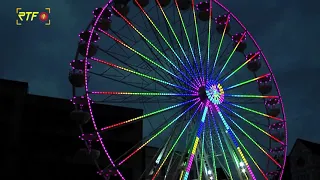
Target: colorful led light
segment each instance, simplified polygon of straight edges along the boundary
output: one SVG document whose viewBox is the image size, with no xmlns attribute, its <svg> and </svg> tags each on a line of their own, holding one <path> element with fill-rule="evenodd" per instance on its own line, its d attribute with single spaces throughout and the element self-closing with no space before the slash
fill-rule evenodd
<svg viewBox="0 0 320 180">
<path fill-rule="evenodd" d="M 236 50 L 242 41 L 242 40 L 245 36 L 246 32 L 244 33 L 243 34 L 241 38 L 234 48 L 232 52 L 227 59 L 225 63 L 219 73 L 215 79 L 215 81 L 219 78 L 225 68 L 229 62 Z"/>
<path fill-rule="evenodd" d="M 139 147 L 135 150 L 129 155 L 121 161 L 118 165 L 121 165 L 122 164 L 135 154 L 149 143 L 155 138 L 159 135 L 174 123 L 193 107 L 200 101 L 198 100 L 194 103 L 188 108 L 174 119 L 159 131 L 144 143 Z"/>
<path fill-rule="evenodd" d="M 232 103 L 228 102 L 228 104 L 233 105 L 231 106 L 237 107 L 244 110 L 260 115 L 265 117 L 280 121 L 283 121 L 283 119 L 276 117 L 271 116 L 266 114 L 252 109 L 242 106 Z"/>
<path fill-rule="evenodd" d="M 242 98 L 263 98 L 267 99 L 272 98 L 277 98 L 280 96 L 270 96 L 256 95 L 245 95 L 247 94 L 242 95 L 230 94 L 226 94 L 223 96 L 227 97 L 231 97 Z"/>
<path fill-rule="evenodd" d="M 99 132 L 98 133 L 98 128 L 94 118 L 91 105 L 90 98 L 87 98 L 87 100 L 89 111 L 93 124 L 95 130 L 98 138 L 103 150 L 104 151 L 112 166 L 112 167 L 116 168 L 116 170 L 117 173 L 122 180 L 126 180 L 125 179 L 122 174 L 116 167 L 115 164 L 109 154 L 103 142 Z M 109 0 L 107 4 L 103 7 L 101 12 L 96 19 L 90 33 L 90 38 L 89 38 L 86 51 L 85 64 L 88 64 L 88 56 L 91 43 L 91 41 L 92 35 L 99 20 L 103 13 L 112 1 L 113 0 Z M 88 66 L 85 66 L 84 70 L 85 80 L 85 86 L 86 96 L 89 97 L 88 88 Z"/>
<path fill-rule="evenodd" d="M 217 178 L 216 166 L 215 159 L 215 154 L 213 144 L 212 132 L 212 128 L 210 123 L 210 119 L 208 122 L 209 127 L 210 141 L 211 148 L 212 152 L 211 155 L 212 153 L 212 161 L 213 165 L 214 175 L 215 180 L 219 180 Z"/>
<path fill-rule="evenodd" d="M 280 143 L 283 145 L 285 144 L 282 141 L 268 133 L 258 126 L 254 124 L 250 121 L 245 118 L 232 110 L 229 108 L 223 105 L 221 105 L 221 106 L 237 116 L 238 117 L 243 120 L 249 124 L 262 132 L 271 138 Z"/>
<path fill-rule="evenodd" d="M 179 0 L 175 0 L 175 2 L 178 14 L 179 14 L 180 21 L 184 30 L 184 31 L 188 44 L 193 57 L 194 64 L 196 65 L 196 69 L 198 73 L 199 77 L 200 75 L 200 74 L 197 62 L 196 63 L 196 58 L 194 53 L 193 48 L 191 44 L 191 41 L 190 41 L 188 33 L 183 19 L 182 16 L 180 9 L 179 9 L 177 1 Z M 191 64 L 190 66 L 192 67 Z"/>
<path fill-rule="evenodd" d="M 205 136 L 205 131 L 203 131 L 202 134 L 201 150 L 201 154 L 200 165 L 200 171 L 198 172 L 203 172 L 204 160 L 204 141 L 205 137 L 204 134 Z M 202 173 L 200 173 L 200 175 L 199 180 L 202 180 Z"/>
<path fill-rule="evenodd" d="M 228 19 L 225 25 L 223 33 L 221 38 L 220 41 L 219 45 L 215 59 L 213 67 L 211 71 L 211 75 L 210 76 L 214 73 L 214 69 L 216 65 L 217 61 L 220 51 L 221 51 L 222 43 L 224 39 L 226 31 L 227 28 L 229 23 L 230 15 L 228 15 Z"/>
<path fill-rule="evenodd" d="M 175 141 L 171 148 L 162 162 L 159 167 L 155 174 L 153 175 L 152 180 L 154 180 L 158 174 L 165 163 L 167 159 L 172 152 L 175 148 L 180 139 L 193 119 L 196 114 L 201 106 L 201 104 L 199 104 L 199 105 L 187 123 Z"/>
<path fill-rule="evenodd" d="M 249 165 L 240 148 L 236 140 L 235 139 L 234 135 L 231 133 L 231 129 L 227 122 L 225 120 L 221 112 L 219 107 L 216 105 L 214 105 L 214 107 L 223 123 L 230 137 L 233 141 L 233 142 L 237 149 L 241 157 L 241 158 L 247 167 L 248 170 L 253 180 L 256 180 L 255 176 L 252 171 Z"/>
<path fill-rule="evenodd" d="M 239 87 L 246 84 L 250 83 L 254 81 L 256 81 L 265 77 L 269 76 L 271 74 L 270 73 L 263 75 L 246 81 L 244 81 L 242 82 L 237 84 L 224 89 L 226 91 L 234 88 Z"/>
<path fill-rule="evenodd" d="M 145 74 L 132 70 L 127 68 L 116 65 L 112 63 L 108 62 L 95 58 L 92 57 L 91 59 L 95 61 L 112 67 L 126 71 L 143 77 L 159 82 L 181 89 L 191 92 L 196 93 L 195 91 L 188 89 L 185 88 L 168 82 L 163 80 L 158 79 L 154 77 L 149 76 Z"/>
<path fill-rule="evenodd" d="M 195 11 L 195 5 L 194 0 L 192 0 L 191 3 L 192 3 L 192 7 L 194 22 L 195 31 L 198 48 L 199 57 L 200 65 L 200 71 L 202 71 L 202 77 L 204 77 L 204 73 L 202 65 L 203 65 L 201 53 L 200 42 L 199 36 L 197 23 L 197 19 Z M 202 83 L 204 83 L 203 78 L 200 78 L 201 81 L 202 79 Z"/>
<path fill-rule="evenodd" d="M 139 3 L 138 0 L 135 0 L 136 3 L 140 9 L 142 11 L 149 21 L 153 26 L 165 42 L 170 49 L 175 55 L 179 61 L 180 61 L 183 66 L 188 72 L 192 77 L 195 81 L 196 79 L 194 77 L 195 74 L 194 73 L 192 66 L 190 66 L 192 73 L 189 70 L 183 62 L 178 54 L 177 54 L 168 41 L 161 32 L 149 16 L 143 8 Z M 188 62 L 190 63 L 186 54 L 177 36 L 176 35 L 176 34 L 171 26 L 170 22 L 168 20 L 167 22 L 175 38 L 178 43 L 181 50 L 184 54 Z M 165 18 L 166 18 L 164 11 L 163 11 Z M 192 83 L 194 83 L 191 80 L 189 81 Z M 159 7 L 162 9 L 162 8 L 160 5 Z"/>
<path fill-rule="evenodd" d="M 242 97 L 242 98 L 268 98 L 272 96 L 256 96 L 256 95 L 233 95 L 234 96 L 231 95 L 227 97 Z M 147 95 L 151 95 L 149 93 L 143 93 L 143 94 L 140 93 L 138 92 L 120 92 L 120 96 L 121 94 L 127 94 L 127 93 L 130 93 L 130 95 L 146 95 L 147 96 Z M 161 93 L 161 94 L 160 93 L 152 93 L 152 96 L 160 96 L 160 95 L 163 95 L 166 94 L 166 95 L 171 96 L 172 95 L 173 96 L 179 95 L 177 93 Z M 87 89 L 87 77 L 86 77 L 86 90 L 88 93 L 91 93 L 87 91 L 88 89 Z M 198 47 L 200 48 L 200 46 L 199 46 L 199 40 L 198 40 Z M 89 107 L 91 113 L 91 107 Z M 186 174 L 189 174 L 189 172 L 186 172 Z M 202 65 L 202 60 L 200 65 Z M 115 94 L 115 92 L 110 92 Z M 216 0 L 215 2 L 219 3 Z M 123 177 L 120 175 L 123 180 Z M 225 30 L 227 26 L 225 26 Z M 235 73 L 234 71 L 232 75 Z M 199 53 L 200 56 L 202 55 Z M 270 66 L 267 64 L 268 67 Z M 229 78 L 230 74 L 227 79 Z M 194 5 L 193 5 L 193 8 L 194 8 Z M 196 22 L 195 22 L 195 25 L 196 25 Z M 119 92 L 116 92 L 116 93 L 119 93 Z M 193 95 L 193 94 L 190 94 L 190 95 Z M 99 93 L 96 92 L 97 94 Z M 160 8 L 162 7 L 160 6 Z M 239 42 L 241 42 L 241 40 Z M 90 44 L 89 42 L 88 44 Z M 233 86 L 232 88 L 234 88 Z M 108 93 L 110 93 L 109 91 Z M 200 50 L 199 50 L 200 53 Z M 87 52 L 88 55 L 88 52 Z M 209 58 L 208 58 L 209 61 Z M 179 94 L 182 95 L 182 94 Z M 244 109 L 247 110 L 247 109 Z M 233 15 L 231 14 L 233 16 Z M 223 35 L 224 36 L 224 34 Z M 209 42 L 208 43 L 209 44 Z M 201 57 L 200 58 L 201 59 Z M 87 60 L 86 61 L 87 62 Z M 108 154 L 107 155 L 108 156 Z M 112 161 L 111 162 L 112 163 Z"/>
<path fill-rule="evenodd" d="M 209 13 L 208 33 L 208 37 L 207 50 L 207 61 L 206 76 L 206 81 L 210 80 L 209 79 L 208 76 L 209 72 L 209 68 L 210 56 L 210 52 L 211 36 L 211 32 L 212 16 L 212 1 L 209 1 L 210 6 Z"/>
<path fill-rule="evenodd" d="M 91 92 L 91 94 L 95 94 L 110 95 L 131 95 L 148 96 L 199 96 L 196 94 L 187 94 L 171 93 L 165 93 L 149 92 L 116 92 L 107 91 L 103 92 Z"/>
<path fill-rule="evenodd" d="M 167 111 L 174 108 L 182 106 L 191 102 L 198 101 L 200 100 L 197 98 L 195 99 L 194 99 L 181 103 L 165 108 L 155 111 L 152 112 L 141 116 L 139 116 L 135 118 L 129 119 L 129 120 L 118 123 L 108 126 L 107 126 L 103 128 L 101 128 L 101 131 L 107 130 L 113 128 L 129 123 L 145 118 L 159 113 Z"/>
<path fill-rule="evenodd" d="M 224 100 L 224 91 L 221 85 L 220 84 L 216 85 L 212 83 L 208 83 L 206 87 L 206 94 L 209 100 L 214 104 L 221 104 Z"/>
<path fill-rule="evenodd" d="M 236 69 L 232 72 L 226 77 L 221 81 L 219 82 L 222 83 L 224 82 L 237 72 L 244 66 L 248 63 L 258 55 L 259 55 L 259 52 L 255 53 L 252 57 L 247 60 Z"/>
<path fill-rule="evenodd" d="M 227 116 L 228 118 L 240 131 L 249 139 L 265 154 L 266 155 L 279 167 L 281 167 L 281 166 L 272 156 L 267 153 L 268 152 L 264 150 L 256 141 L 241 128 L 235 121 L 230 118 L 232 117 Z"/>
<path fill-rule="evenodd" d="M 208 106 L 205 106 L 201 120 L 197 133 L 197 136 L 196 136 L 194 144 L 192 148 L 191 154 L 188 161 L 187 166 L 185 170 L 184 178 L 182 179 L 187 180 L 189 175 L 189 174 L 193 161 L 198 145 L 199 141 L 200 135 L 203 129 L 203 125 L 205 121 L 208 110 Z"/>
<path fill-rule="evenodd" d="M 252 156 L 246 148 L 238 137 L 231 128 L 232 135 L 233 134 L 241 146 L 245 151 L 249 157 L 252 161 L 263 176 L 264 176 L 265 180 L 269 180 L 268 179 L 263 171 Z M 229 118 L 231 118 L 226 115 L 227 114 L 223 114 L 225 115 Z"/>
<path fill-rule="evenodd" d="M 222 142 L 221 138 L 219 133 L 218 126 L 216 123 L 216 119 L 215 121 L 214 116 L 212 108 L 210 108 L 210 112 L 212 119 L 213 123 L 216 133 L 217 136 L 219 141 L 220 149 L 222 150 L 224 159 L 226 164 L 229 175 L 231 179 L 231 180 L 233 179 L 232 174 L 230 169 L 229 164 L 227 160 L 226 155 Z"/>
<path fill-rule="evenodd" d="M 251 32 L 247 32 L 248 35 L 253 42 L 253 43 L 257 48 L 260 53 L 261 51 L 261 54 L 267 67 L 271 74 L 272 74 L 272 71 L 270 66 L 267 60 L 267 59 L 259 46 L 256 41 L 250 33 Z M 243 29 L 247 29 L 246 28 L 233 13 L 229 11 L 226 7 L 217 0 L 214 0 L 215 3 L 219 5 L 219 6 L 230 14 L 238 23 Z M 281 96 L 281 94 L 278 85 L 274 76 L 272 76 L 275 87 L 279 96 L 280 101 L 282 101 Z M 282 168 L 281 171 L 279 179 L 283 179 L 282 178 L 284 172 L 284 168 Z M 287 155 L 287 151 L 285 151 L 284 154 L 284 159 L 283 163 L 285 164 Z M 287 131 L 285 128 L 285 141 L 287 145 Z M 284 117 L 284 121 L 286 121 L 286 116 L 284 111 L 282 111 L 283 117 Z M 282 102 L 281 105 L 282 110 L 284 110 L 284 106 Z"/>
<path fill-rule="evenodd" d="M 174 77 L 183 82 L 186 84 L 190 85 L 191 84 L 185 81 L 175 74 L 165 68 L 152 60 L 148 57 L 139 52 L 122 41 L 113 36 L 107 32 L 102 30 L 103 29 L 99 29 L 99 31 L 100 31 L 111 38 L 112 39 L 122 45 L 138 55 L 152 64 L 158 67 Z M 172 63 L 169 59 L 165 59 L 167 60 Z"/>
</svg>

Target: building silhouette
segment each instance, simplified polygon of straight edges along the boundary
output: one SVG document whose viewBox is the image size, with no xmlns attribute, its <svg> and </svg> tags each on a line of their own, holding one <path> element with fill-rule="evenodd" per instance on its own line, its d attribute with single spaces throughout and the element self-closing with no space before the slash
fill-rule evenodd
<svg viewBox="0 0 320 180">
<path fill-rule="evenodd" d="M 289 163 L 291 178 L 293 180 L 319 180 L 320 178 L 320 144 L 301 139 L 297 139 L 289 155 Z"/>
<path fill-rule="evenodd" d="M 0 179 L 36 179 L 57 180 L 72 179 L 83 180 L 88 179 L 93 180 L 98 179 L 102 179 L 97 173 L 97 168 L 92 162 L 91 157 L 84 156 L 81 149 L 85 148 L 84 144 L 78 137 L 80 133 L 78 125 L 69 118 L 70 112 L 75 109 L 68 99 L 61 99 L 28 94 L 28 83 L 6 80 L 0 80 L 0 107 L 1 115 L 0 122 L 2 142 L 1 148 L 2 156 L 2 171 L 0 175 Z M 297 139 L 288 157 L 283 177 L 283 180 L 320 180 L 320 144 L 311 142 L 301 139 Z M 133 146 L 140 142 L 142 138 L 142 122 L 131 124 L 107 133 L 103 134 L 104 138 L 105 144 L 109 145 L 108 150 L 112 157 L 117 157 L 121 155 Z M 143 110 L 121 107 L 97 104 L 93 104 L 95 112 L 95 116 L 99 124 L 103 126 L 117 123 L 143 114 Z M 124 173 L 125 177 L 129 177 L 133 180 L 138 178 L 152 160 L 158 149 L 153 147 L 147 147 L 142 151 L 134 156 L 124 164 L 121 170 Z M 109 162 L 104 154 L 101 150 L 99 144 L 95 144 L 94 148 L 100 151 L 98 162 L 101 167 L 106 167 Z M 91 125 L 88 125 L 86 130 L 90 132 Z"/>
<path fill-rule="evenodd" d="M 3 154 L 2 160 L 3 166 L 0 179 L 43 179 L 47 180 L 82 179 L 102 179 L 97 173 L 97 169 L 90 157 L 84 155 L 82 148 L 85 148 L 84 143 L 77 137 L 81 134 L 78 125 L 70 119 L 70 114 L 74 109 L 72 103 L 67 99 L 61 99 L 34 95 L 28 94 L 28 83 L 6 80 L 0 80 L 1 116 L 0 121 L 2 129 L 1 133 L 3 140 L 2 148 Z M 142 140 L 142 122 L 137 122 L 109 132 L 102 134 L 106 145 L 113 145 L 106 147 L 112 157 L 117 157 Z M 114 124 L 143 114 L 143 110 L 122 107 L 94 104 L 95 116 L 98 124 L 103 125 Z M 121 170 L 126 176 L 135 179 L 138 174 L 144 169 L 144 150 L 133 157 L 124 164 Z M 101 153 L 97 161 L 102 168 L 107 166 L 109 162 L 97 143 L 92 146 Z M 89 130 L 93 126 L 89 123 L 83 128 Z M 112 179 L 120 179 L 116 177 Z"/>
</svg>

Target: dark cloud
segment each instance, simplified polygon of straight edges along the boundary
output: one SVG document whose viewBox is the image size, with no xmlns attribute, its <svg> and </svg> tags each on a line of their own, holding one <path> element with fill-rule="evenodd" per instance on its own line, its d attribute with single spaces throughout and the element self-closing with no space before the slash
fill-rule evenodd
<svg viewBox="0 0 320 180">
<path fill-rule="evenodd" d="M 306 3 L 296 0 L 286 0 L 282 1 L 276 0 L 263 1 L 249 0 L 235 1 L 221 0 L 231 11 L 235 13 L 253 35 L 265 53 L 278 81 L 284 100 L 289 130 L 290 147 L 297 137 L 301 137 L 319 142 L 320 134 L 316 131 L 319 126 L 317 111 L 320 105 L 317 93 L 320 87 L 317 72 L 319 72 L 320 66 L 318 55 L 318 44 L 319 38 L 317 34 L 320 30 L 320 24 L 316 22 L 320 15 L 318 9 L 320 2 L 316 1 L 310 1 Z M 67 77 L 70 62 L 74 57 L 79 32 L 86 27 L 91 18 L 91 12 L 94 8 L 102 5 L 104 1 L 74 1 L 67 0 L 45 1 L 35 0 L 31 2 L 19 0 L 16 1 L 7 1 L 4 10 L 0 12 L 3 19 L 2 24 L 6 24 L 1 30 L 4 34 L 1 45 L 3 52 L 0 69 L 1 78 L 5 78 L 29 82 L 31 93 L 69 98 L 71 93 Z M 35 23 L 19 27 L 15 26 L 16 15 L 15 10 L 16 6 L 32 10 L 40 10 L 46 7 L 52 7 L 52 26 L 48 27 Z"/>
</svg>

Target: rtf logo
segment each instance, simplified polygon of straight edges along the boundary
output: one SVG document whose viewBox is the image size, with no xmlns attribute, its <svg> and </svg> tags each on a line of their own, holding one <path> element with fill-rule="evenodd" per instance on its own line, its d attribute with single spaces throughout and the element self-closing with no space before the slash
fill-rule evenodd
<svg viewBox="0 0 320 180">
<path fill-rule="evenodd" d="M 22 8 L 16 8 L 16 13 L 18 17 L 18 19 L 16 21 L 16 25 L 22 25 L 23 20 L 24 21 L 26 22 L 31 21 L 29 22 L 34 21 L 35 18 L 39 17 L 39 19 L 41 22 L 45 22 L 45 25 L 48 26 L 50 25 L 50 21 L 49 16 L 50 12 L 50 8 L 45 8 L 46 12 L 40 12 L 34 11 L 36 12 L 26 11 L 22 11 L 21 12 Z"/>
</svg>

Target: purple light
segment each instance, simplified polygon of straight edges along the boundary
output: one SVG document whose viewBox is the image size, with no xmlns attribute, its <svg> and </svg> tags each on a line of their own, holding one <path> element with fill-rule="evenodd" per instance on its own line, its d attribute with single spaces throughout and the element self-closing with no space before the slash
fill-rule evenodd
<svg viewBox="0 0 320 180">
<path fill-rule="evenodd" d="M 95 130 L 100 143 L 107 157 L 111 163 L 113 167 L 116 167 L 114 162 L 110 156 L 103 142 L 99 132 L 98 133 L 98 128 L 93 115 L 91 104 L 89 98 L 88 99 L 87 101 L 89 110 L 94 127 Z M 113 0 L 109 0 L 109 1 L 102 9 L 102 10 L 98 16 L 90 32 L 90 36 L 88 42 L 86 51 L 85 64 L 87 64 L 88 60 L 87 55 L 88 57 L 91 41 L 92 35 L 97 24 L 102 14 L 108 6 L 112 1 Z M 88 80 L 87 67 L 86 65 L 85 68 L 85 89 L 87 97 L 89 97 Z M 120 171 L 117 169 L 116 171 L 121 178 L 123 180 L 125 180 Z"/>
<path fill-rule="evenodd" d="M 214 0 L 217 4 L 231 15 L 240 25 L 245 31 L 247 31 L 247 35 L 250 37 L 255 45 L 261 53 L 262 56 L 267 66 L 270 73 L 273 74 L 270 66 L 264 54 L 259 46 L 253 37 L 250 33 L 249 31 L 246 30 L 245 26 L 241 23 L 237 17 L 224 6 L 217 0 Z M 272 76 L 273 81 L 274 81 L 277 92 L 279 96 L 279 99 L 281 103 L 282 112 L 283 116 L 283 120 L 286 122 L 286 118 L 284 110 L 284 105 L 283 105 L 280 91 L 278 85 L 274 76 Z M 287 144 L 287 134 L 286 123 L 285 125 L 285 144 Z M 284 173 L 284 168 L 282 168 L 281 173 L 279 179 L 282 179 L 283 171 Z M 286 156 L 287 152 L 285 151 L 284 159 L 283 164 L 285 164 L 286 160 Z"/>
</svg>

